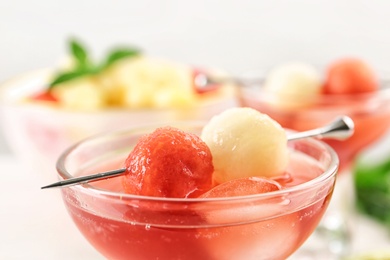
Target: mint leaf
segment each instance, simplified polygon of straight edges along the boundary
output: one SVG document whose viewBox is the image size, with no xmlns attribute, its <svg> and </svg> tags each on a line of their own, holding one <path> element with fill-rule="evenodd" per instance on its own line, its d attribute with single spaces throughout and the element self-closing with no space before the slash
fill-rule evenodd
<svg viewBox="0 0 390 260">
<path fill-rule="evenodd" d="M 110 52 L 107 57 L 104 64 L 103 65 L 104 68 L 106 68 L 114 63 L 119 60 L 124 58 L 136 56 L 140 54 L 140 52 L 138 49 L 126 48 L 119 48 L 121 49 L 116 49 Z"/>
<path fill-rule="evenodd" d="M 99 64 L 93 64 L 90 59 L 88 53 L 86 49 L 81 43 L 74 39 L 69 42 L 70 51 L 76 63 L 76 67 L 68 71 L 59 72 L 49 85 L 49 91 L 57 85 L 61 83 L 75 79 L 84 76 L 91 75 L 99 73 L 117 61 L 124 58 L 129 57 L 137 56 L 141 53 L 138 49 L 132 48 L 119 48 L 115 49 L 109 53 L 105 59 Z"/>
<path fill-rule="evenodd" d="M 90 70 L 86 69 L 81 69 L 83 70 L 78 70 L 67 72 L 61 73 L 57 75 L 54 79 L 49 85 L 49 90 L 50 90 L 56 85 L 73 79 L 87 75 L 94 73 Z"/>
<path fill-rule="evenodd" d="M 82 45 L 81 43 L 73 39 L 73 40 L 70 41 L 70 49 L 71 53 L 75 59 L 77 63 L 77 67 L 83 68 L 88 67 L 89 63 L 89 61 L 88 54 L 86 50 Z"/>
</svg>

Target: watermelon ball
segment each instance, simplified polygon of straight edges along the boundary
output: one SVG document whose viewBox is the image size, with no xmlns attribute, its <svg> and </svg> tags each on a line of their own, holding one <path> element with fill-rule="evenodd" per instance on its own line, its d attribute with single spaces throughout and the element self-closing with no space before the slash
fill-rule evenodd
<svg viewBox="0 0 390 260">
<path fill-rule="evenodd" d="M 287 136 L 285 130 L 274 120 L 267 115 L 249 107 L 238 107 L 226 110 L 220 114 L 213 117 L 203 129 L 201 137 L 210 148 L 213 158 L 214 171 L 213 178 L 217 184 L 235 179 L 247 177 L 271 177 L 283 175 L 288 162 L 288 157 Z"/>
<path fill-rule="evenodd" d="M 328 69 L 323 90 L 324 94 L 348 94 L 363 93 L 375 91 L 379 88 L 378 80 L 372 68 L 368 64 L 363 61 L 359 59 L 353 58 L 346 58 L 337 61 L 330 65 Z"/>
<path fill-rule="evenodd" d="M 131 152 L 125 162 L 126 172 L 122 180 L 123 187 L 126 193 L 140 195 L 160 197 L 179 198 L 187 198 L 196 197 L 212 188 L 212 175 L 214 170 L 211 153 L 208 147 L 197 135 L 185 132 L 172 127 L 162 127 L 149 134 L 142 137 Z"/>
</svg>

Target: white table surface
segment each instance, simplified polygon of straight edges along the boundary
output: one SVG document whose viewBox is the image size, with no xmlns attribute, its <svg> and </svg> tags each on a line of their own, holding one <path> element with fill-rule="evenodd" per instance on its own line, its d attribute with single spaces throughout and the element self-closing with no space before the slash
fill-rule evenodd
<svg viewBox="0 0 390 260">
<path fill-rule="evenodd" d="M 2 155 L 0 159 L 0 180 L 2 184 L 0 196 L 0 215 L 2 226 L 0 240 L 0 259 L 71 259 L 75 260 L 82 259 L 104 259 L 91 247 L 74 226 L 63 205 L 59 190 L 41 190 L 40 187 L 46 184 L 43 180 L 34 178 L 32 174 L 24 170 L 18 161 L 11 155 Z M 357 214 L 354 229 L 357 235 L 354 239 L 353 252 L 364 252 L 374 250 L 390 249 L 390 236 L 382 226 L 372 220 Z"/>
<path fill-rule="evenodd" d="M 50 190 L 41 190 L 40 187 L 46 184 L 44 180 L 34 178 L 32 174 L 24 170 L 14 157 L 8 155 L 0 157 L 0 180 L 2 184 L 0 199 L 0 206 L 1 212 L 0 216 L 2 225 L 0 243 L 0 259 L 56 259 L 60 260 L 64 259 L 105 259 L 97 253 L 80 234 L 67 213 L 58 189 Z"/>
</svg>

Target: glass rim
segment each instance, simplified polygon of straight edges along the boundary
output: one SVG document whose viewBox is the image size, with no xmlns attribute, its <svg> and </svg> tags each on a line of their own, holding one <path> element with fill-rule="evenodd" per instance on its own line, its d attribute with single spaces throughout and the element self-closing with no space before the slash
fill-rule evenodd
<svg viewBox="0 0 390 260">
<path fill-rule="evenodd" d="M 81 192 L 94 194 L 94 196 L 103 196 L 114 199 L 134 199 L 142 201 L 173 203 L 202 203 L 225 202 L 243 201 L 261 199 L 268 199 L 290 193 L 300 192 L 320 185 L 328 180 L 333 178 L 337 173 L 339 165 L 339 159 L 334 149 L 323 141 L 312 138 L 307 138 L 290 142 L 307 142 L 324 148 L 330 157 L 330 162 L 327 168 L 318 176 L 306 182 L 290 187 L 284 188 L 280 190 L 264 193 L 250 195 L 226 197 L 208 198 L 172 198 L 138 195 L 130 194 L 123 192 L 112 191 L 94 186 L 87 183 L 61 188 L 64 189 L 73 189 Z M 67 171 L 65 164 L 68 157 L 71 153 L 81 146 L 89 142 L 93 142 L 99 139 L 114 138 L 123 135 L 130 135 L 141 131 L 144 134 L 143 130 L 151 130 L 164 124 L 149 123 L 142 126 L 134 127 L 102 133 L 86 138 L 67 148 L 59 157 L 56 163 L 57 176 L 64 180 L 74 177 L 73 175 Z M 175 127 L 182 124 L 187 127 L 191 126 L 198 127 L 204 125 L 205 121 L 175 121 Z M 170 125 L 169 122 L 164 125 Z"/>
</svg>

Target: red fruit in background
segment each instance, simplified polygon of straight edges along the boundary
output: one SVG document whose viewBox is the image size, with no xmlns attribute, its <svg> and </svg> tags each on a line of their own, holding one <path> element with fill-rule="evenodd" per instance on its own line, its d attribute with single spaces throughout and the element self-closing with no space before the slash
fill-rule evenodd
<svg viewBox="0 0 390 260">
<path fill-rule="evenodd" d="M 324 94 L 350 94 L 359 93 L 370 92 L 374 91 L 378 89 L 378 80 L 373 70 L 369 65 L 362 61 L 358 59 L 348 58 L 350 59 L 346 59 L 340 60 L 330 65 L 328 71 L 325 81 L 324 90 Z"/>
<path fill-rule="evenodd" d="M 212 155 L 207 145 L 195 134 L 187 133 L 175 128 L 166 127 L 156 129 L 153 133 L 142 137 L 127 158 L 125 163 L 127 171 L 122 181 L 126 193 L 149 196 L 179 198 L 196 197 L 210 189 L 212 186 L 212 176 L 214 169 L 212 162 Z"/>
<path fill-rule="evenodd" d="M 43 101 L 56 102 L 58 101 L 50 92 L 46 91 L 44 92 L 43 92 L 36 94 L 31 97 L 31 99 L 38 101 Z"/>
<path fill-rule="evenodd" d="M 281 189 L 281 185 L 275 181 L 266 178 L 260 177 L 248 177 L 246 178 L 234 179 L 223 183 L 216 186 L 212 189 L 205 193 L 200 196 L 202 198 L 228 197 L 237 196 L 241 196 L 252 195 L 274 191 Z"/>
</svg>

